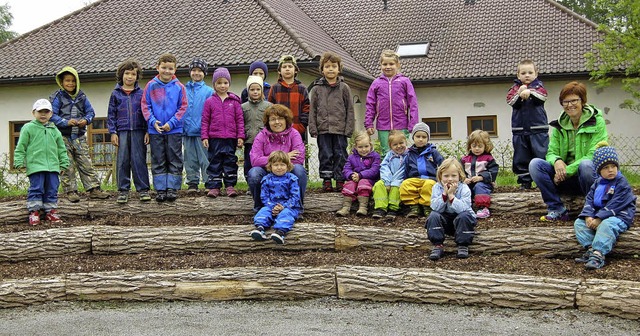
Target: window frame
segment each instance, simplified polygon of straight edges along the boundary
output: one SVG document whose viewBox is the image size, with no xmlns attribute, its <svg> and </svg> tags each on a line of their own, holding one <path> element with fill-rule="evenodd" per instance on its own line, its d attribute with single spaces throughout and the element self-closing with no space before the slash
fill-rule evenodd
<svg viewBox="0 0 640 336">
<path fill-rule="evenodd" d="M 448 140 L 452 139 L 452 128 L 451 117 L 425 117 L 420 120 L 427 124 L 431 123 L 446 122 L 447 124 L 447 133 L 441 133 L 443 132 L 438 133 L 436 129 L 430 129 L 430 138 L 440 140 Z"/>
<path fill-rule="evenodd" d="M 16 132 L 14 131 L 15 127 L 15 125 L 20 124 L 22 123 L 22 127 L 31 121 L 32 120 L 28 120 L 20 121 L 22 120 L 19 120 L 15 121 L 9 121 L 9 156 L 10 166 L 12 170 L 14 166 L 14 158 L 15 148 L 20 135 L 20 132 Z"/>
<path fill-rule="evenodd" d="M 481 121 L 482 124 L 486 121 L 491 121 L 493 125 L 493 131 L 483 130 L 488 132 L 490 137 L 498 137 L 498 126 L 497 115 L 478 115 L 476 116 L 467 116 L 467 135 L 471 134 L 475 129 L 472 129 L 472 125 L 473 121 Z"/>
<path fill-rule="evenodd" d="M 90 155 L 93 165 L 97 167 L 107 167 L 111 166 L 111 163 L 116 161 L 117 152 L 115 148 L 111 143 L 111 136 L 108 130 L 107 125 L 107 117 L 95 117 L 92 122 L 87 129 L 86 138 L 87 136 L 87 144 L 90 150 Z M 104 153 L 97 153 L 95 150 L 95 145 L 98 143 L 104 145 L 112 149 L 109 153 L 112 157 L 112 160 L 107 160 L 106 158 L 102 160 L 96 160 L 96 156 Z M 100 135 L 101 133 L 104 137 L 103 142 L 94 143 L 93 135 Z M 104 128 L 95 128 L 96 121 L 104 122 Z M 103 163 L 102 161 L 108 162 L 110 163 Z"/>
</svg>

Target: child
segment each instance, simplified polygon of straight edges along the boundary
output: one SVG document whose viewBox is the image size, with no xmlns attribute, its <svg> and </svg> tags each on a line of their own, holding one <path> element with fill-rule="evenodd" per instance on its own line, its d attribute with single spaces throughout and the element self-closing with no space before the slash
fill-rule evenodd
<svg viewBox="0 0 640 336">
<path fill-rule="evenodd" d="M 339 75 L 342 70 L 341 58 L 333 52 L 325 52 L 320 59 L 320 70 L 323 76 L 314 82 L 310 101 L 309 132 L 312 137 L 317 137 L 318 146 L 319 174 L 323 181 L 323 191 L 328 192 L 333 191 L 332 184 L 332 178 L 336 180 L 336 191 L 341 191 L 344 184 L 342 172 L 347 156 L 348 139 L 353 135 L 355 120 L 350 88 Z"/>
<path fill-rule="evenodd" d="M 428 217 L 425 226 L 430 241 L 434 246 L 429 257 L 432 260 L 437 260 L 443 257 L 445 234 L 454 236 L 454 240 L 457 246 L 457 258 L 468 258 L 468 246 L 472 243 L 474 231 L 477 221 L 471 206 L 471 191 L 467 185 L 461 182 L 464 178 L 464 173 L 461 164 L 454 158 L 448 158 L 437 168 L 437 178 L 439 182 L 433 188 L 431 199 L 431 206 L 433 210 Z"/>
<path fill-rule="evenodd" d="M 165 53 L 160 56 L 157 62 L 156 69 L 158 73 L 145 87 L 142 100 L 142 111 L 148 126 L 148 132 L 150 136 L 152 173 L 154 187 L 157 191 L 156 202 L 174 201 L 178 198 L 177 191 L 181 188 L 182 182 L 183 159 L 182 152 L 182 136 L 183 130 L 182 120 L 188 105 L 186 89 L 175 76 L 177 60 L 172 54 Z"/>
<path fill-rule="evenodd" d="M 532 179 L 529 173 L 529 162 L 534 158 L 545 159 L 549 142 L 547 115 L 544 106 L 547 96 L 547 92 L 541 81 L 537 79 L 538 69 L 533 61 L 526 59 L 519 62 L 517 68 L 517 79 L 514 80 L 515 84 L 511 87 L 507 95 L 507 103 L 512 106 L 512 130 L 513 136 L 512 140 L 514 151 L 512 169 L 517 176 L 517 181 L 520 185 L 522 190 L 532 188 Z"/>
<path fill-rule="evenodd" d="M 250 154 L 253 142 L 256 136 L 264 127 L 263 119 L 265 110 L 273 104 L 265 100 L 262 77 L 253 75 L 248 77 L 246 85 L 249 100 L 241 105 L 243 115 L 245 135 L 244 148 L 244 165 L 243 165 L 245 180 L 248 176 L 248 172 L 252 168 Z"/>
<path fill-rule="evenodd" d="M 289 108 L 293 115 L 293 127 L 300 133 L 304 143 L 307 143 L 306 128 L 308 126 L 309 110 L 310 106 L 307 88 L 295 77 L 299 71 L 295 57 L 288 55 L 284 55 L 279 59 L 278 70 L 279 78 L 277 83 L 272 86 L 268 96 L 268 101 L 274 104 L 281 104 Z"/>
<path fill-rule="evenodd" d="M 38 99 L 33 106 L 32 113 L 35 119 L 22 127 L 19 139 L 14 152 L 14 168 L 26 168 L 26 173 L 29 178 L 30 184 L 27 197 L 27 208 L 30 213 L 29 218 L 29 225 L 40 225 L 40 211 L 44 210 L 46 214 L 45 219 L 52 223 L 61 223 L 62 221 L 57 211 L 58 189 L 60 183 L 59 174 L 69 167 L 69 158 L 61 133 L 54 124 L 49 121 L 52 116 L 52 107 L 48 99 Z"/>
<path fill-rule="evenodd" d="M 614 148 L 608 146 L 607 142 L 599 142 L 593 156 L 593 162 L 597 172 L 600 176 L 592 185 L 587 195 L 583 209 L 574 225 L 576 237 L 579 243 L 587 250 L 580 258 L 576 258 L 575 261 L 585 263 L 585 268 L 589 270 L 602 268 L 605 264 L 605 257 L 612 249 L 619 235 L 627 230 L 633 223 L 636 207 L 636 198 L 627 180 L 619 170 L 619 160 Z"/>
<path fill-rule="evenodd" d="M 237 192 L 234 188 L 237 182 L 237 173 L 238 169 L 236 152 L 236 147 L 241 148 L 245 136 L 243 114 L 239 97 L 228 91 L 231 80 L 230 72 L 225 68 L 221 67 L 215 70 L 213 76 L 214 94 L 206 100 L 202 116 L 201 136 L 203 147 L 208 148 L 209 158 L 209 165 L 207 170 L 208 178 L 205 187 L 210 190 L 206 196 L 214 198 L 220 196 L 223 182 L 226 188 L 226 196 L 231 197 L 237 197 Z"/>
<path fill-rule="evenodd" d="M 85 190 L 89 192 L 89 198 L 107 199 L 109 195 L 101 191 L 98 177 L 92 164 L 86 137 L 87 126 L 92 123 L 95 112 L 84 92 L 80 88 L 80 83 L 78 73 L 74 68 L 66 66 L 56 76 L 56 81 L 60 89 L 53 93 L 50 98 L 53 114 L 51 120 L 58 128 L 63 136 L 70 162 L 69 167 L 62 176 L 61 183 L 69 201 L 75 203 L 80 201 L 78 193 L 76 179 L 76 167 L 78 171 Z"/>
<path fill-rule="evenodd" d="M 389 130 L 403 130 L 407 136 L 409 131 L 418 123 L 419 119 L 417 98 L 413 86 L 408 78 L 399 73 L 400 67 L 400 62 L 398 54 L 390 50 L 384 50 L 381 55 L 380 60 L 382 74 L 376 79 L 372 83 L 368 91 L 366 102 L 365 120 L 364 125 L 370 135 L 374 135 L 374 119 L 376 122 L 376 128 L 378 131 L 378 138 L 381 144 L 381 154 L 386 155 L 389 150 L 388 145 Z"/>
<path fill-rule="evenodd" d="M 257 241 L 263 241 L 268 239 L 264 231 L 272 226 L 275 232 L 271 234 L 270 238 L 278 244 L 284 244 L 285 235 L 291 230 L 302 208 L 300 198 L 300 190 L 297 177 L 291 173 L 293 166 L 287 153 L 279 150 L 272 152 L 269 156 L 266 169 L 271 172 L 262 179 L 260 195 L 264 206 L 257 213 L 254 218 L 254 224 L 256 228 L 250 234 L 253 239 Z"/>
<path fill-rule="evenodd" d="M 197 193 L 200 181 L 206 182 L 207 178 L 207 170 L 209 163 L 207 150 L 203 145 L 201 139 L 201 122 L 203 109 L 206 99 L 212 96 L 214 90 L 205 83 L 204 79 L 207 74 L 207 64 L 203 59 L 194 58 L 189 67 L 191 80 L 185 85 L 187 94 L 188 106 L 183 119 L 183 139 L 184 151 L 183 151 L 186 176 L 187 190 L 192 193 Z"/>
<path fill-rule="evenodd" d="M 373 146 L 369 135 L 365 130 L 357 134 L 355 138 L 355 145 L 352 153 L 348 158 L 343 170 L 343 178 L 348 181 L 344 185 L 342 192 L 344 196 L 344 200 L 342 208 L 335 215 L 343 217 L 348 215 L 352 202 L 356 200 L 360 203 L 356 214 L 359 216 L 366 216 L 369 199 L 372 191 L 372 186 L 379 177 L 380 173 L 380 157 L 378 153 L 373 150 Z"/>
<path fill-rule="evenodd" d="M 263 100 L 268 96 L 271 86 L 266 80 L 268 75 L 268 67 L 264 62 L 260 61 L 255 61 L 250 64 L 249 71 L 249 76 L 257 76 L 261 78 L 263 82 L 262 86 L 263 86 L 264 97 Z M 241 94 L 241 100 L 242 104 L 243 104 L 249 101 L 249 88 L 244 88 Z"/>
<path fill-rule="evenodd" d="M 111 142 L 117 149 L 117 181 L 119 194 L 116 203 L 127 203 L 131 184 L 131 174 L 136 189 L 139 193 L 140 201 L 150 201 L 149 188 L 150 188 L 147 164 L 147 145 L 149 141 L 146 122 L 141 109 L 142 89 L 137 85 L 142 69 L 139 63 L 133 59 L 128 59 L 119 64 L 117 71 L 117 83 L 110 97 L 107 115 L 107 125 L 111 138 Z"/>
<path fill-rule="evenodd" d="M 461 162 L 464 168 L 465 176 L 464 182 L 472 191 L 472 196 L 475 206 L 479 208 L 476 214 L 477 218 L 487 218 L 491 215 L 489 210 L 491 199 L 490 195 L 493 190 L 498 173 L 499 167 L 492 155 L 490 154 L 493 148 L 488 132 L 480 130 L 475 130 L 468 136 L 467 147 L 468 155 L 462 157 Z"/>
<path fill-rule="evenodd" d="M 442 155 L 436 150 L 436 146 L 429 143 L 430 137 L 430 130 L 427 124 L 421 122 L 414 125 L 411 135 L 414 144 L 409 148 L 405 162 L 405 179 L 400 186 L 400 199 L 402 203 L 410 207 L 410 211 L 406 217 L 419 217 L 423 212 L 426 217 L 431 211 L 429 207 L 431 203 L 431 191 L 436 182 L 436 174 L 438 166 L 442 163 L 443 159 Z"/>
<path fill-rule="evenodd" d="M 405 171 L 405 161 L 407 154 L 407 149 L 406 138 L 404 132 L 397 130 L 392 130 L 389 135 L 388 142 L 391 149 L 387 154 L 381 164 L 380 171 L 380 180 L 376 182 L 373 188 L 374 206 L 373 218 L 380 218 L 385 217 L 389 221 L 393 221 L 396 217 L 400 208 L 400 185 L 404 179 Z"/>
</svg>

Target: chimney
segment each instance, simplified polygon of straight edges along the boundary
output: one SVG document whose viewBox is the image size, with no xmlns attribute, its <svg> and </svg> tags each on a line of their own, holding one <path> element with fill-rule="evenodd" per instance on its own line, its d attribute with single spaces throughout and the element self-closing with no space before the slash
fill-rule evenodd
<svg viewBox="0 0 640 336">
<path fill-rule="evenodd" d="M 383 0 L 384 5 L 383 9 L 386 10 L 388 9 L 387 0 Z"/>
</svg>

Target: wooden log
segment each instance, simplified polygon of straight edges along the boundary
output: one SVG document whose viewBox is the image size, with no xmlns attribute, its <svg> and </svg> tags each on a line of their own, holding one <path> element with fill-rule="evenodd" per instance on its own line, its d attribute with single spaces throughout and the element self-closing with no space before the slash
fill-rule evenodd
<svg viewBox="0 0 640 336">
<path fill-rule="evenodd" d="M 27 306 L 35 304 L 41 304 L 54 301 L 62 300 L 66 299 L 65 284 L 64 276 L 55 276 L 57 277 L 45 278 L 11 280 L 4 280 L 0 281 L 0 308 L 10 308 Z"/>
<path fill-rule="evenodd" d="M 339 298 L 357 300 L 392 301 L 469 305 L 476 305 L 525 309 L 548 309 L 573 308 L 575 295 L 580 281 L 576 279 L 558 279 L 516 275 L 453 271 L 438 269 L 404 269 L 385 267 L 341 266 L 336 268 L 336 278 Z"/>
<path fill-rule="evenodd" d="M 576 304 L 579 310 L 594 313 L 602 313 L 629 319 L 640 320 L 640 283 L 632 281 L 609 280 L 595 279 L 588 279 L 579 286 L 576 297 Z"/>
<path fill-rule="evenodd" d="M 57 228 L 38 231 L 28 231 L 0 234 L 0 261 L 20 261 L 44 258 L 59 257 L 67 255 L 71 255 L 91 253 L 92 227 L 72 227 L 68 228 Z"/>
<path fill-rule="evenodd" d="M 26 200 L 16 201 L 0 202 L 0 225 L 11 224 L 28 223 L 28 217 L 29 213 L 26 207 Z M 58 209 L 63 219 L 68 218 L 86 218 L 88 215 L 88 202 L 84 200 L 78 203 L 71 203 L 61 198 L 58 205 Z"/>
</svg>

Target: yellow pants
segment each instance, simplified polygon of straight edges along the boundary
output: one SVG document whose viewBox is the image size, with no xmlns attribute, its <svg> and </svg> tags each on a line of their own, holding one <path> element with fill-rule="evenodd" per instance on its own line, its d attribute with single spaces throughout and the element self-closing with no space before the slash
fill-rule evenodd
<svg viewBox="0 0 640 336">
<path fill-rule="evenodd" d="M 403 204 L 408 205 L 418 205 L 430 206 L 431 201 L 432 189 L 436 182 L 435 180 L 418 178 L 408 178 L 401 183 L 400 190 L 400 199 Z"/>
</svg>

